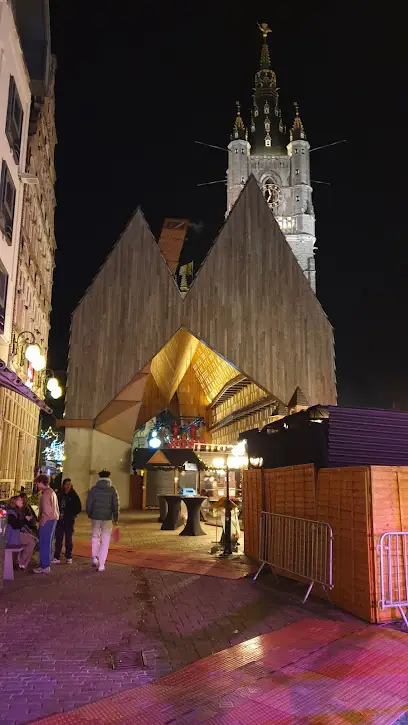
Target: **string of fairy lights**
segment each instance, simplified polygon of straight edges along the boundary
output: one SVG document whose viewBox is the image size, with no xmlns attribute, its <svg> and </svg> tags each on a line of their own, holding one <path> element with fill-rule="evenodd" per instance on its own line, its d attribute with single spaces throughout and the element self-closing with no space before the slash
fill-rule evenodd
<svg viewBox="0 0 408 725">
<path fill-rule="evenodd" d="M 43 451 L 43 455 L 46 461 L 50 463 L 54 463 L 56 465 L 62 465 L 65 458 L 65 446 L 64 441 L 60 440 L 59 433 L 56 433 L 50 426 L 47 430 L 41 432 L 40 437 L 44 440 L 49 442 Z"/>
</svg>

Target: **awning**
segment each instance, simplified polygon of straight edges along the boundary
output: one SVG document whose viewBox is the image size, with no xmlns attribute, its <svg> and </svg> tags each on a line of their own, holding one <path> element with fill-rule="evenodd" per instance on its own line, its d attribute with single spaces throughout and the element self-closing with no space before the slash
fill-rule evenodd
<svg viewBox="0 0 408 725">
<path fill-rule="evenodd" d="M 38 397 L 17 375 L 16 373 L 9 369 L 4 361 L 0 359 L 0 386 L 8 389 L 21 395 L 35 404 L 47 414 L 52 414 L 52 409 L 47 406 L 45 402 Z"/>
<path fill-rule="evenodd" d="M 163 468 L 170 468 L 174 469 L 183 467 L 185 463 L 193 463 L 197 466 L 197 470 L 202 470 L 206 467 L 191 449 L 154 449 L 135 448 L 133 452 L 133 470 L 144 469 L 149 469 L 153 470 L 158 467 Z"/>
</svg>

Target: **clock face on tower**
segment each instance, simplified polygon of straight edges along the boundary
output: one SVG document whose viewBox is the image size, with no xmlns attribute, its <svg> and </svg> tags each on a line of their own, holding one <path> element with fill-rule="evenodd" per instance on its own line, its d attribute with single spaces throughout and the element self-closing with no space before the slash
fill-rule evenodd
<svg viewBox="0 0 408 725">
<path fill-rule="evenodd" d="M 279 186 L 270 179 L 267 179 L 263 184 L 263 190 L 264 196 L 268 204 L 276 209 L 282 201 L 283 197 L 282 192 Z"/>
</svg>

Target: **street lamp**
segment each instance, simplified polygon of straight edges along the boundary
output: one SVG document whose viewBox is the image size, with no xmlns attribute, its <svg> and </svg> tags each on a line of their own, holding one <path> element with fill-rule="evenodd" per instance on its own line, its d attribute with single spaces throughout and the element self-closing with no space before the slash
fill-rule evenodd
<svg viewBox="0 0 408 725">
<path fill-rule="evenodd" d="M 261 457 L 251 457 L 249 460 L 251 467 L 257 469 L 257 468 L 261 468 L 263 464 L 263 458 Z"/>
<path fill-rule="evenodd" d="M 41 350 L 35 339 L 34 334 L 30 331 L 22 331 L 17 337 L 14 347 L 15 350 L 14 357 L 17 357 L 20 346 L 25 345 L 24 354 L 25 359 L 31 364 L 33 369 L 38 372 L 42 371 L 46 365 L 46 361 L 45 356 L 41 354 Z M 23 365 L 23 349 L 20 359 L 20 364 Z"/>
<path fill-rule="evenodd" d="M 265 491 L 264 480 L 263 461 L 263 457 L 250 457 L 249 461 L 251 468 L 255 469 L 260 471 L 261 486 L 261 490 L 262 510 L 263 512 L 265 509 Z"/>
<path fill-rule="evenodd" d="M 46 389 L 53 399 L 57 400 L 62 396 L 63 392 L 62 387 L 59 381 L 55 376 L 53 370 L 45 370 L 46 384 Z"/>
<path fill-rule="evenodd" d="M 248 464 L 248 457 L 246 453 L 246 440 L 241 440 L 238 444 L 231 449 L 231 455 L 226 457 L 226 490 L 225 513 L 225 530 L 224 535 L 225 539 L 223 556 L 227 557 L 232 554 L 231 520 L 231 505 L 229 479 L 229 473 L 230 469 L 236 469 Z"/>
</svg>

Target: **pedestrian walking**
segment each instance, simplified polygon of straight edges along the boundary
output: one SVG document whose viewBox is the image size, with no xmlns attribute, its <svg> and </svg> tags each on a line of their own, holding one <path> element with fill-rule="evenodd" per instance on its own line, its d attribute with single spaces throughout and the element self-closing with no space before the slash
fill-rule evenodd
<svg viewBox="0 0 408 725">
<path fill-rule="evenodd" d="M 99 573 L 105 571 L 105 565 L 112 533 L 112 523 L 117 527 L 119 514 L 119 501 L 117 492 L 110 478 L 110 472 L 106 470 L 102 470 L 99 474 L 99 480 L 89 491 L 86 504 L 86 509 L 88 517 L 92 520 L 92 565 L 98 568 Z"/>
<path fill-rule="evenodd" d="M 60 564 L 60 557 L 64 538 L 65 536 L 65 558 L 67 564 L 72 564 L 72 560 L 73 538 L 75 519 L 81 510 L 81 501 L 72 484 L 71 479 L 67 478 L 63 481 L 61 490 L 58 496 L 58 500 L 60 515 L 56 526 L 55 535 L 55 543 L 54 558 L 51 563 L 56 564 Z"/>
<path fill-rule="evenodd" d="M 59 518 L 59 509 L 57 496 L 54 491 L 50 488 L 48 475 L 40 474 L 35 481 L 38 489 L 41 493 L 39 505 L 39 539 L 40 561 L 40 567 L 33 570 L 35 574 L 45 574 L 50 572 L 52 543 L 54 536 L 56 525 Z"/>
<path fill-rule="evenodd" d="M 36 538 L 29 532 L 29 522 L 32 518 L 25 515 L 23 497 L 16 495 L 10 499 L 7 511 L 8 517 L 7 521 L 6 540 L 6 546 L 21 546 L 22 548 L 18 555 L 18 565 L 21 570 L 25 570 L 31 558 L 37 542 Z"/>
</svg>

